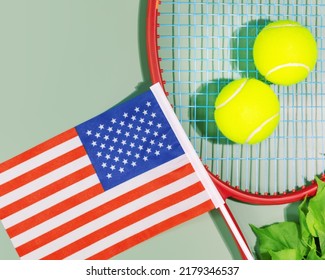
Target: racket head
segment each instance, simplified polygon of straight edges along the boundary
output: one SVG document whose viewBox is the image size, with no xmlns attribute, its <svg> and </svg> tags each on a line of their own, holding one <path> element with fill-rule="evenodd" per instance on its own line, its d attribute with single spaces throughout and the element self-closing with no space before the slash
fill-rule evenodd
<svg viewBox="0 0 325 280">
<path fill-rule="evenodd" d="M 252 62 L 252 44 L 259 31 L 268 23 L 285 17 L 301 22 L 312 30 L 318 44 L 322 42 L 320 38 L 324 33 L 325 9 L 324 5 L 318 6 L 317 1 L 311 5 L 304 0 L 286 1 L 276 4 L 266 1 L 258 4 L 254 1 L 227 3 L 214 3 L 210 1 L 154 1 L 148 1 L 147 16 L 147 49 L 149 66 L 152 82 L 159 82 L 164 88 L 184 128 L 220 192 L 225 199 L 229 197 L 247 203 L 268 205 L 290 203 L 315 194 L 318 186 L 313 179 L 318 173 L 324 181 L 324 152 L 325 135 L 322 128 L 325 101 L 321 84 L 322 78 L 322 60 L 318 61 L 316 68 L 304 82 L 291 87 L 272 86 L 278 94 L 281 104 L 281 121 L 279 127 L 273 136 L 258 145 L 235 145 L 231 143 L 220 134 L 209 135 L 211 116 L 206 115 L 205 131 L 197 125 L 202 119 L 195 119 L 194 115 L 198 115 L 197 108 L 205 108 L 196 100 L 199 95 L 206 94 L 207 110 L 213 110 L 211 103 L 217 93 L 214 88 L 223 86 L 233 79 L 244 76 L 257 78 L 263 80 Z M 267 170 L 266 179 L 256 173 Z M 224 49 L 229 57 L 223 59 L 221 49 Z M 319 44 L 319 59 L 321 58 L 323 47 Z M 221 73 L 216 80 L 212 73 Z M 259 188 L 261 181 L 266 186 Z M 303 152 L 297 150 L 301 144 Z M 243 176 L 238 180 L 233 178 L 237 176 Z M 181 84 L 190 84 L 185 88 Z M 210 95 L 209 85 L 213 89 Z M 236 171 L 230 171 L 235 167 Z"/>
</svg>

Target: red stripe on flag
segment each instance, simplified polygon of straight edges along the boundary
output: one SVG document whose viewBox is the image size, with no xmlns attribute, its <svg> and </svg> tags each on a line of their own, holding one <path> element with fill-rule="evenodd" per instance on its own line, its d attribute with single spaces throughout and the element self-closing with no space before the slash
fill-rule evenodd
<svg viewBox="0 0 325 280">
<path fill-rule="evenodd" d="M 163 187 L 194 172 L 193 168 L 190 163 L 183 166 L 165 175 L 139 187 L 108 202 L 97 207 L 58 227 L 49 231 L 25 244 L 16 249 L 17 251 L 22 252 L 19 248 L 23 246 L 29 249 L 24 249 L 22 256 L 60 237 L 114 210 L 128 203 L 153 191 Z M 30 219 L 28 227 L 36 219 L 41 219 L 44 221 L 51 217 L 42 218 L 43 213 L 40 213 L 40 217 L 35 217 L 34 219 Z M 21 229 L 22 225 L 18 223 L 16 231 Z M 55 210 L 56 209 L 50 211 L 48 215 Z"/>
<path fill-rule="evenodd" d="M 13 167 L 40 154 L 58 145 L 59 144 L 71 139 L 77 136 L 78 135 L 75 129 L 73 128 L 56 136 L 40 144 L 35 147 L 28 150 L 21 154 L 20 154 L 13 158 L 8 160 L 5 162 L 0 164 L 0 173 L 12 168 Z"/>
<path fill-rule="evenodd" d="M 186 211 L 176 215 L 155 225 L 124 240 L 88 258 L 90 260 L 100 260 L 109 259 L 118 254 L 136 245 L 157 235 L 169 229 L 189 220 L 207 212 L 215 208 L 213 204 L 210 200 L 205 202 Z"/>
<path fill-rule="evenodd" d="M 45 187 L 22 198 L 16 201 L 5 207 L 1 208 L 0 219 L 3 219 L 31 205 L 47 197 L 68 187 L 73 184 L 78 182 L 83 179 L 86 178 L 95 173 L 93 166 L 89 165 L 53 183 Z M 21 226 L 20 230 L 24 231 L 26 229 Z"/>
<path fill-rule="evenodd" d="M 43 258 L 44 259 L 61 259 L 65 258 L 106 237 L 120 230 L 157 212 L 157 209 L 162 210 L 180 202 L 199 193 L 203 190 L 203 185 L 199 182 L 192 185 L 187 188 L 155 202 L 138 210 L 131 214 L 127 215 L 120 219 L 110 224 L 105 226 L 82 238 Z"/>
</svg>

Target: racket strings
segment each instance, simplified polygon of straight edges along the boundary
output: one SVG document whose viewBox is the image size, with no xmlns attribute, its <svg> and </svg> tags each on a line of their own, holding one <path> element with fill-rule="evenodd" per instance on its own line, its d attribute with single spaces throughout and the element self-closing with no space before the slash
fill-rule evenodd
<svg viewBox="0 0 325 280">
<path fill-rule="evenodd" d="M 297 0 L 293 1 L 244 1 L 234 1 L 188 0 L 186 1 L 161 1 L 159 9 L 159 40 L 161 64 L 166 89 L 174 106 L 177 115 L 199 155 L 212 172 L 219 175 L 221 179 L 252 193 L 281 193 L 292 190 L 308 183 L 315 175 L 323 173 L 325 169 L 325 110 L 324 69 L 323 65 L 325 28 L 325 5 L 320 1 Z M 304 82 L 288 87 L 270 85 L 279 96 L 281 107 L 281 120 L 278 128 L 272 136 L 258 145 L 241 145 L 233 144 L 218 131 L 213 116 L 215 97 L 222 87 L 234 79 L 245 77 L 263 79 L 255 68 L 252 56 L 252 48 L 254 40 L 259 31 L 272 20 L 289 19 L 297 21 L 308 27 L 315 36 L 318 44 L 319 58 L 315 69 Z"/>
</svg>

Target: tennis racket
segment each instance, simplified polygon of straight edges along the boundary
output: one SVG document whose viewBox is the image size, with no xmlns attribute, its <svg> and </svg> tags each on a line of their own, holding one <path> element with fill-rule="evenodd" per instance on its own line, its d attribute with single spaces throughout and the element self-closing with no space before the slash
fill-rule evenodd
<svg viewBox="0 0 325 280">
<path fill-rule="evenodd" d="M 320 0 L 292 0 L 282 1 L 260 0 L 235 1 L 193 0 L 148 0 L 147 21 L 147 47 L 150 72 L 153 83 L 159 82 L 163 87 L 179 119 L 191 142 L 208 170 L 215 185 L 225 200 L 230 198 L 247 203 L 269 205 L 291 203 L 316 194 L 317 186 L 313 180 L 315 175 L 322 175 L 325 169 L 325 91 L 323 80 L 325 76 L 323 68 L 325 25 L 325 4 Z M 254 66 L 252 52 L 253 43 L 259 31 L 270 22 L 281 19 L 295 20 L 308 28 L 316 38 L 319 53 L 317 65 L 304 82 L 290 86 L 270 85 L 278 95 L 281 106 L 281 119 L 277 130 L 267 139 L 259 144 L 251 145 L 239 145 L 231 143 L 217 129 L 213 116 L 215 99 L 220 89 L 231 81 L 242 77 L 263 79 Z M 241 239 L 242 236 L 228 208 L 220 210 L 232 232 L 244 259 L 251 259 Z"/>
</svg>

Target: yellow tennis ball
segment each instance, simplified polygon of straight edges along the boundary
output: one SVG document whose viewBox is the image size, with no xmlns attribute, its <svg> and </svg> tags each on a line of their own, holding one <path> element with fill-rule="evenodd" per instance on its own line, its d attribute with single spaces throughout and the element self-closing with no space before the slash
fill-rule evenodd
<svg viewBox="0 0 325 280">
<path fill-rule="evenodd" d="M 289 20 L 280 20 L 269 24 L 259 33 L 255 40 L 253 47 L 253 57 L 255 65 L 258 70 L 266 79 L 275 84 L 284 85 L 288 85 L 295 84 L 305 79 L 315 66 L 317 58 L 317 44 L 311 32 L 305 27 L 296 22 Z"/>
<path fill-rule="evenodd" d="M 270 86 L 256 79 L 251 79 L 243 78 L 238 80 L 233 81 L 223 88 L 216 99 L 215 106 L 215 120 L 218 127 L 223 134 L 229 139 L 236 143 L 242 144 L 246 143 L 251 144 L 257 143 L 267 138 L 273 133 L 279 122 L 280 116 L 280 106 L 278 98 Z"/>
</svg>

